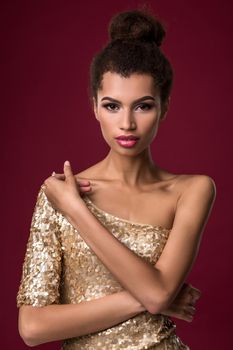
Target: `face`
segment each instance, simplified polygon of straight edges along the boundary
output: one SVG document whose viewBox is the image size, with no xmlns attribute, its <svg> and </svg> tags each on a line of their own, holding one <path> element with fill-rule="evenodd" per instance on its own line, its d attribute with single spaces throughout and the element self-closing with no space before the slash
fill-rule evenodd
<svg viewBox="0 0 233 350">
<path fill-rule="evenodd" d="M 162 107 L 159 92 L 155 90 L 152 76 L 145 74 L 139 74 L 133 73 L 127 78 L 123 77 L 117 73 L 107 72 L 103 75 L 102 86 L 98 91 L 96 102 L 93 98 L 94 106 L 94 112 L 97 120 L 99 121 L 102 133 L 105 140 L 113 151 L 124 154 L 134 155 L 140 153 L 150 145 L 157 133 L 158 127 L 160 123 L 164 118 L 168 108 L 168 104 Z M 126 136 L 133 135 L 139 138 L 137 141 L 117 141 L 116 138 L 122 135 Z"/>
</svg>

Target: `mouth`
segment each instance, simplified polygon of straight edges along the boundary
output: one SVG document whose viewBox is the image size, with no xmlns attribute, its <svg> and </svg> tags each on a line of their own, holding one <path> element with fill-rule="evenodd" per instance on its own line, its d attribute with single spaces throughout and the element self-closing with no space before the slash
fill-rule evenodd
<svg viewBox="0 0 233 350">
<path fill-rule="evenodd" d="M 126 148 L 130 148 L 136 145 L 136 144 L 139 139 L 139 137 L 131 134 L 132 135 L 119 135 L 119 136 L 115 138 L 118 144 L 122 147 Z"/>
<path fill-rule="evenodd" d="M 122 140 L 126 141 L 131 140 L 138 140 L 139 138 L 139 137 L 132 135 L 127 135 L 129 136 L 123 135 L 116 137 L 117 140 Z"/>
</svg>

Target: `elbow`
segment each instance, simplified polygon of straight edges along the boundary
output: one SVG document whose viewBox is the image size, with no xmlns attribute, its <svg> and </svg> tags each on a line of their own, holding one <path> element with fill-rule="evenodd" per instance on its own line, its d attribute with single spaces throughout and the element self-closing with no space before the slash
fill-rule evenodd
<svg viewBox="0 0 233 350">
<path fill-rule="evenodd" d="M 22 339 L 27 346 L 31 347 L 36 346 L 40 344 L 37 339 L 36 333 L 33 325 L 31 324 L 20 324 L 19 327 L 19 333 Z"/>
<path fill-rule="evenodd" d="M 33 317 L 27 317 L 22 311 L 19 316 L 18 326 L 19 334 L 22 339 L 27 346 L 32 347 L 39 345 L 41 342 L 39 338 L 39 332 L 38 327 Z"/>
<path fill-rule="evenodd" d="M 170 296 L 167 292 L 163 291 L 161 291 L 161 292 L 157 294 L 153 293 L 153 297 L 151 298 L 147 304 L 146 308 L 149 313 L 154 314 L 159 314 L 166 309 L 167 309 L 170 302 Z"/>
</svg>

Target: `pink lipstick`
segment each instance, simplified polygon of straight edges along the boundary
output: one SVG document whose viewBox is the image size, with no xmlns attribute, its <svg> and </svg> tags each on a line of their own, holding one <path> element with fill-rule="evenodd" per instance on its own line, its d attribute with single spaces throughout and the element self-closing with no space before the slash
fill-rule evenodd
<svg viewBox="0 0 233 350">
<path fill-rule="evenodd" d="M 118 144 L 122 146 L 122 147 L 129 148 L 133 147 L 135 145 L 139 139 L 140 138 L 134 135 L 121 135 L 117 137 L 116 138 L 116 142 L 117 140 Z"/>
</svg>

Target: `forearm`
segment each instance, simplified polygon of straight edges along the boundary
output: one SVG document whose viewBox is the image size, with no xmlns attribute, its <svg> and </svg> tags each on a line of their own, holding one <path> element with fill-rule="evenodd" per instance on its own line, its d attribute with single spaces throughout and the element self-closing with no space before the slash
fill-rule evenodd
<svg viewBox="0 0 233 350">
<path fill-rule="evenodd" d="M 38 345 L 43 343 L 70 338 L 88 334 L 106 329 L 126 320 L 146 310 L 129 292 L 125 291 L 120 292 L 105 296 L 94 300 L 84 301 L 78 304 L 50 305 L 43 307 L 34 307 L 26 305 L 21 307 L 19 315 L 19 331 L 26 344 L 30 346 Z"/>
<path fill-rule="evenodd" d="M 162 283 L 162 279 L 159 271 L 151 264 L 128 248 L 106 229 L 101 223 L 90 211 L 83 202 L 77 204 L 77 206 L 67 218 L 76 229 L 81 236 L 102 262 L 116 278 L 124 288 L 130 292 L 148 311 L 151 311 L 151 305 L 155 306 L 155 299 L 157 298 L 159 306 L 165 295 L 165 289 Z"/>
</svg>

